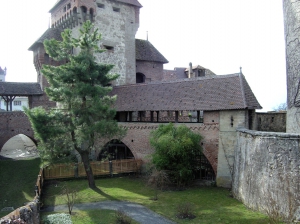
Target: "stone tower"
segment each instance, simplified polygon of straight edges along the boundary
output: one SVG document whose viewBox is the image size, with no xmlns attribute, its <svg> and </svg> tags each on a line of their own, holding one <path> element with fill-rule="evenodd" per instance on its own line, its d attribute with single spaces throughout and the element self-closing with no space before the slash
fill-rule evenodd
<svg viewBox="0 0 300 224">
<path fill-rule="evenodd" d="M 287 84 L 287 103 L 288 107 L 287 116 L 287 132 L 292 133 L 300 133 L 300 38 L 300 1 L 294 0 L 283 0 L 284 22 L 285 30 L 286 52 Z"/>
<path fill-rule="evenodd" d="M 6 73 L 7 69 L 6 68 L 2 69 L 0 66 L 0 82 L 5 82 Z"/>
<path fill-rule="evenodd" d="M 132 84 L 136 82 L 136 66 L 135 43 L 135 36 L 139 26 L 139 11 L 142 6 L 137 0 L 59 0 L 50 11 L 51 15 L 51 25 L 53 29 L 58 29 L 62 30 L 68 28 L 72 29 L 73 35 L 76 36 L 79 34 L 79 30 L 82 24 L 87 20 L 91 20 L 99 30 L 102 35 L 101 48 L 106 49 L 107 51 L 97 56 L 98 61 L 109 64 L 114 64 L 115 66 L 111 72 L 121 75 L 114 85 Z"/>
</svg>

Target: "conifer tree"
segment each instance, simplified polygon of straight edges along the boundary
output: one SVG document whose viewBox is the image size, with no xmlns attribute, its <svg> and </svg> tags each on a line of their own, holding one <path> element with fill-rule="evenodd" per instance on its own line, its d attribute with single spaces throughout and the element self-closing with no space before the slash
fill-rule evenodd
<svg viewBox="0 0 300 224">
<path fill-rule="evenodd" d="M 81 27 L 79 38 L 73 38 L 71 31 L 68 29 L 62 32 L 63 41 L 58 41 L 54 39 L 49 40 L 45 40 L 44 44 L 46 52 L 53 60 L 67 62 L 59 66 L 44 65 L 42 71 L 43 75 L 47 78 L 49 85 L 45 90 L 50 99 L 58 103 L 59 107 L 48 110 L 41 108 L 28 109 L 25 111 L 29 118 L 35 133 L 35 137 L 39 140 L 39 148 L 42 159 L 46 160 L 50 160 L 56 157 L 64 155 L 73 150 L 78 152 L 84 165 L 90 188 L 95 188 L 95 184 L 92 170 L 90 165 L 89 158 L 91 151 L 94 147 L 95 140 L 100 138 L 121 137 L 125 132 L 119 128 L 117 123 L 114 119 L 116 113 L 112 106 L 116 98 L 108 95 L 113 88 L 109 86 L 112 81 L 117 79 L 118 75 L 108 73 L 114 65 L 100 64 L 95 61 L 95 55 L 102 52 L 98 46 L 102 36 L 89 20 Z M 72 53 L 76 49 L 76 53 Z"/>
</svg>

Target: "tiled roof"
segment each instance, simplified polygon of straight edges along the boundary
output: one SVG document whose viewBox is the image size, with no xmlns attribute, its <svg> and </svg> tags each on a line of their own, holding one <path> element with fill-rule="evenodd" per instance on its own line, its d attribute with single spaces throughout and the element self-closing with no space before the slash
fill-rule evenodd
<svg viewBox="0 0 300 224">
<path fill-rule="evenodd" d="M 150 42 L 146 40 L 136 39 L 135 44 L 136 42 L 136 60 L 146 61 L 159 62 L 164 63 L 168 63 L 168 60 L 153 46 Z"/>
<path fill-rule="evenodd" d="M 209 77 L 205 77 L 190 79 L 184 79 L 168 82 L 141 84 L 119 86 L 115 87 L 111 93 L 113 95 L 117 95 L 117 99 L 115 103 L 115 107 L 117 111 L 143 111 L 184 110 L 200 110 L 209 111 L 224 110 L 249 109 L 260 109 L 262 108 L 251 90 L 245 78 L 242 74 L 231 74 L 233 75 L 228 75 Z"/>
<path fill-rule="evenodd" d="M 49 39 L 53 39 L 51 38 L 61 41 L 62 39 L 61 34 L 62 30 L 58 28 L 51 28 L 47 29 L 41 37 L 36 41 L 35 41 L 29 49 L 30 51 L 34 51 L 35 47 L 39 44 L 43 44 L 44 40 Z"/>
<path fill-rule="evenodd" d="M 118 2 L 122 2 L 128 4 L 140 7 L 142 7 L 142 5 L 137 1 L 139 0 L 117 0 Z M 49 11 L 50 14 L 57 6 L 61 4 L 64 0 L 58 0 L 55 4 Z"/>
<path fill-rule="evenodd" d="M 21 96 L 38 95 L 42 95 L 43 93 L 39 84 L 40 83 L 33 83 L 9 82 L 0 82 L 0 96 Z"/>
</svg>

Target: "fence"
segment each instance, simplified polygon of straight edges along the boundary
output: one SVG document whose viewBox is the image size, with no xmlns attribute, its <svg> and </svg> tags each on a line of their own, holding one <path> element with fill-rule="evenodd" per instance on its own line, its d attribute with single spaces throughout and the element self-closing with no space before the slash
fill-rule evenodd
<svg viewBox="0 0 300 224">
<path fill-rule="evenodd" d="M 142 160 L 129 159 L 127 160 L 116 160 L 104 162 L 92 162 L 90 163 L 94 176 L 109 175 L 117 174 L 122 173 L 139 172 L 142 164 Z M 72 178 L 75 177 L 85 177 L 86 174 L 83 163 L 75 163 L 73 164 L 54 164 L 50 166 L 44 168 L 43 175 L 43 179 L 47 180 L 50 179 Z"/>
</svg>

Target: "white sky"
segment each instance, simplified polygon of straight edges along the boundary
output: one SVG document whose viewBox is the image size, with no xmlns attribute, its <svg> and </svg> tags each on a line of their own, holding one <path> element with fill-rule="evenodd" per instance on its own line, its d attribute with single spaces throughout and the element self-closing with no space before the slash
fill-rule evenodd
<svg viewBox="0 0 300 224">
<path fill-rule="evenodd" d="M 269 110 L 286 101 L 286 84 L 285 51 L 282 5 L 282 0 L 155 0 L 138 0 L 143 6 L 140 15 L 140 28 L 135 38 L 146 39 L 146 32 L 149 31 L 149 41 L 168 59 L 169 63 L 165 65 L 165 69 L 172 69 L 176 67 L 188 67 L 189 62 L 200 65 L 209 69 L 219 75 L 238 73 L 241 65 L 244 74 L 254 93 L 265 111 Z M 32 43 L 41 36 L 48 26 L 49 16 L 48 11 L 55 4 L 56 0 L 11 0 L 1 2 L 0 26 L 1 30 L 0 41 L 0 66 L 8 69 L 6 81 L 25 82 L 36 82 L 36 73 L 33 64 L 33 55 L 28 50 Z"/>
</svg>

